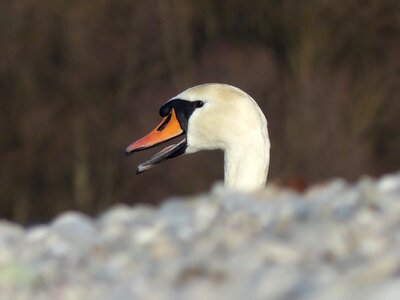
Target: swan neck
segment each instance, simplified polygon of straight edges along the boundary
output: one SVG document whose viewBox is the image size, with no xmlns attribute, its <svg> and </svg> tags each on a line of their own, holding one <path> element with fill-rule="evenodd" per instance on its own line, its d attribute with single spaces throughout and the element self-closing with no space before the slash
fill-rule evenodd
<svg viewBox="0 0 400 300">
<path fill-rule="evenodd" d="M 236 147 L 225 150 L 225 175 L 224 181 L 227 188 L 243 192 L 252 192 L 263 188 L 266 182 L 269 164 L 269 142 L 265 144 L 257 147 L 257 143 L 253 143 L 248 147 Z"/>
</svg>

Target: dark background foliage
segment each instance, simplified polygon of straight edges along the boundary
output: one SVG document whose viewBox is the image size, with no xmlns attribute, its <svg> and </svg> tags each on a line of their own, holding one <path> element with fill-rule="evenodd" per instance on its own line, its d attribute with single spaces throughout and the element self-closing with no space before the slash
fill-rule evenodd
<svg viewBox="0 0 400 300">
<path fill-rule="evenodd" d="M 159 122 L 158 109 L 165 101 L 187 87 L 206 82 L 225 82 L 242 88 L 256 99 L 267 116 L 272 144 L 272 157 L 269 180 L 284 182 L 296 177 L 311 183 L 339 176 L 353 180 L 364 174 L 377 175 L 399 169 L 400 162 L 400 54 L 400 2 L 396 0 L 213 1 L 157 0 L 142 1 L 126 0 L 71 1 L 63 0 L 16 0 L 0 2 L 0 187 L 1 191 L 0 208 L 1 217 L 25 223 L 43 222 L 65 209 L 75 209 L 94 214 L 116 203 L 157 203 L 168 195 L 197 193 L 209 189 L 213 182 L 223 178 L 223 155 L 219 152 L 205 152 L 172 160 L 140 176 L 135 176 L 136 165 L 150 156 L 149 152 L 125 158 L 122 151 L 130 142 L 146 133 Z"/>
</svg>

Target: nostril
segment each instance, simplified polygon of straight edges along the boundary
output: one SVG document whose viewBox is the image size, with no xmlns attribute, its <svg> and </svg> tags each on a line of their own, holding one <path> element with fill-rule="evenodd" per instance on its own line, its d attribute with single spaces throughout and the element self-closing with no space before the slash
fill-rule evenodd
<svg viewBox="0 0 400 300">
<path fill-rule="evenodd" d="M 161 131 L 166 127 L 169 122 L 171 118 L 171 114 L 168 115 L 168 116 L 156 130 L 157 131 Z"/>
</svg>

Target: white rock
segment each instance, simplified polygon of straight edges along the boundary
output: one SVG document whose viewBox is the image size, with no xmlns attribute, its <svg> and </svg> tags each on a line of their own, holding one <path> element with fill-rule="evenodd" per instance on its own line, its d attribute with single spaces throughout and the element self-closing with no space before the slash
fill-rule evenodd
<svg viewBox="0 0 400 300">
<path fill-rule="evenodd" d="M 400 192 L 400 173 L 396 174 L 392 174 L 386 175 L 379 179 L 377 183 L 377 188 L 380 193 L 395 193 L 399 194 Z"/>
<path fill-rule="evenodd" d="M 74 299 L 211 299 L 264 299 L 335 300 L 339 299 L 370 300 L 374 299 L 393 300 L 399 298 L 400 234 L 400 173 L 375 179 L 365 177 L 353 185 L 339 179 L 312 187 L 303 195 L 274 186 L 255 194 L 238 194 L 217 186 L 212 193 L 189 197 L 171 198 L 159 208 L 119 205 L 110 209 L 94 221 L 83 214 L 71 212 L 61 215 L 50 224 L 32 227 L 26 230 L 10 223 L 0 222 L 0 299 L 52 299 L 59 297 Z"/>
<path fill-rule="evenodd" d="M 10 222 L 5 220 L 0 220 L 0 243 L 11 243 L 20 239 L 21 239 L 24 234 L 24 229 L 19 225 Z"/>
<path fill-rule="evenodd" d="M 98 231 L 92 221 L 89 217 L 81 213 L 75 212 L 67 212 L 58 217 L 51 225 L 51 229 L 53 233 L 57 234 L 61 239 L 70 244 L 83 250 L 86 250 L 92 246 L 98 238 Z"/>
</svg>

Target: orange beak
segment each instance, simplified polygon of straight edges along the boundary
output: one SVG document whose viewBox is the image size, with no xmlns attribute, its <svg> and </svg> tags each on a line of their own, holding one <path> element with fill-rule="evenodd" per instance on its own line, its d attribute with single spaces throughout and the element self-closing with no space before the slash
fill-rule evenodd
<svg viewBox="0 0 400 300">
<path fill-rule="evenodd" d="M 134 142 L 127 147 L 125 151 L 126 154 L 129 155 L 135 152 L 151 148 L 174 138 L 183 134 L 184 133 L 176 116 L 175 110 L 172 107 L 171 113 L 163 119 L 161 123 L 152 131 L 144 137 Z"/>
</svg>

